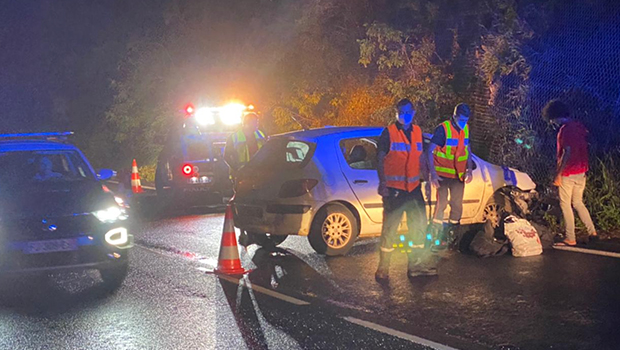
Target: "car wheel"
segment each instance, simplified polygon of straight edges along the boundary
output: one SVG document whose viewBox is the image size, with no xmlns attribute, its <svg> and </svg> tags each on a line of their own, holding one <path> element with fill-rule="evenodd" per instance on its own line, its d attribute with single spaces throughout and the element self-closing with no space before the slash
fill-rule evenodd
<svg viewBox="0 0 620 350">
<path fill-rule="evenodd" d="M 483 216 L 483 222 L 491 221 L 493 228 L 497 228 L 499 225 L 501 220 L 506 214 L 511 212 L 511 208 L 508 197 L 504 193 L 500 192 L 496 192 L 488 201 L 484 209 Z"/>
<path fill-rule="evenodd" d="M 331 256 L 345 255 L 351 248 L 355 241 L 359 231 L 358 224 L 352 212 L 347 208 L 340 204 L 329 204 L 318 212 L 313 222 L 308 238 L 310 244 L 314 250 L 321 254 L 325 254 Z"/>
<path fill-rule="evenodd" d="M 117 290 L 121 286 L 125 279 L 127 275 L 128 271 L 128 262 L 125 257 L 124 261 L 113 267 L 101 269 L 99 271 L 105 287 L 108 291 L 113 292 Z"/>
</svg>

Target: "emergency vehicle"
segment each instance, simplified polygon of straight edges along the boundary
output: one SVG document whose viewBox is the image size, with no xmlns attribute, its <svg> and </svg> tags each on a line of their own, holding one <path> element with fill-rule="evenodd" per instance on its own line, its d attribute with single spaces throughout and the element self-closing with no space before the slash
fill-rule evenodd
<svg viewBox="0 0 620 350">
<path fill-rule="evenodd" d="M 181 123 L 176 123 L 169 132 L 165 145 L 158 158 L 155 180 L 157 194 L 169 198 L 184 199 L 191 194 L 195 194 L 206 199 L 219 200 L 223 198 L 232 196 L 232 183 L 229 176 L 229 170 L 223 156 L 225 146 L 227 138 L 240 127 L 243 115 L 254 108 L 238 103 L 231 103 L 220 107 L 195 107 L 191 105 L 187 106 L 184 111 L 185 116 Z"/>
</svg>

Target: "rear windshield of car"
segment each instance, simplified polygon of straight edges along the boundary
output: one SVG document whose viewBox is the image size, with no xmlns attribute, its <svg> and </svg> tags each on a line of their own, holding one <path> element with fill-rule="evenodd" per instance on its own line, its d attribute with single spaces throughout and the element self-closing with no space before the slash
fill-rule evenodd
<svg viewBox="0 0 620 350">
<path fill-rule="evenodd" d="M 248 165 L 248 169 L 254 168 L 257 169 L 267 169 L 280 170 L 302 168 L 307 164 L 312 157 L 316 147 L 315 143 L 298 140 L 294 140 L 282 138 L 275 138 L 269 140 L 252 159 Z"/>
<path fill-rule="evenodd" d="M 96 180 L 95 176 L 80 154 L 74 151 L 39 150 L 37 151 L 22 151 L 0 152 L 0 186 L 28 183 L 63 182 L 86 180 Z"/>
</svg>

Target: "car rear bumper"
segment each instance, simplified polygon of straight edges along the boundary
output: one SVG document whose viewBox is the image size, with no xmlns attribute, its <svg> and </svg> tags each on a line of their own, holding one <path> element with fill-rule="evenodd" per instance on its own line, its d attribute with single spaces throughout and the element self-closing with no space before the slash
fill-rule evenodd
<svg viewBox="0 0 620 350">
<path fill-rule="evenodd" d="M 234 203 L 234 218 L 235 226 L 246 231 L 256 233 L 269 233 L 273 235 L 293 235 L 308 236 L 314 215 L 316 206 L 305 204 L 274 204 L 276 203 L 258 205 L 241 203 Z"/>
</svg>

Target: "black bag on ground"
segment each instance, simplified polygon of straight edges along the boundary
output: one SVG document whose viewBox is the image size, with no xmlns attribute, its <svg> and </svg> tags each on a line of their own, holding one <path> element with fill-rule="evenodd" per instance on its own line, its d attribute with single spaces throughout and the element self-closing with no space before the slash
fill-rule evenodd
<svg viewBox="0 0 620 350">
<path fill-rule="evenodd" d="M 469 246 L 469 250 L 476 255 L 480 257 L 487 257 L 503 255 L 509 251 L 509 243 L 503 233 L 504 228 L 503 225 L 503 220 L 500 220 L 500 225 L 496 228 L 494 228 L 490 220 L 483 225 L 483 229 L 478 231 L 475 235 Z"/>
</svg>

